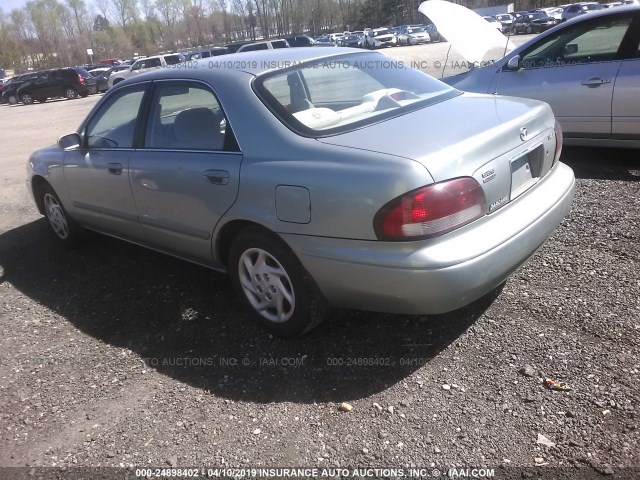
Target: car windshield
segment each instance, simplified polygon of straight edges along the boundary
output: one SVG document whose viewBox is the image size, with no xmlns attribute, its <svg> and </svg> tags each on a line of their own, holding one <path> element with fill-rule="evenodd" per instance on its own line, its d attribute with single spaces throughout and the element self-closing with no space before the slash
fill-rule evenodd
<svg viewBox="0 0 640 480">
<path fill-rule="evenodd" d="M 410 28 L 406 31 L 409 33 L 420 33 L 425 31 L 421 28 Z"/>
<path fill-rule="evenodd" d="M 386 35 L 390 34 L 390 31 L 387 29 L 383 29 L 385 30 L 374 31 L 373 36 L 375 37 L 379 36 Z"/>
<path fill-rule="evenodd" d="M 352 130 L 424 107 L 459 94 L 456 90 L 426 74 L 410 68 L 403 63 L 377 54 L 351 54 L 317 60 L 274 72 L 270 72 L 257 77 L 254 82 L 255 91 L 262 100 L 283 123 L 293 130 L 306 136 L 324 136 Z"/>
</svg>

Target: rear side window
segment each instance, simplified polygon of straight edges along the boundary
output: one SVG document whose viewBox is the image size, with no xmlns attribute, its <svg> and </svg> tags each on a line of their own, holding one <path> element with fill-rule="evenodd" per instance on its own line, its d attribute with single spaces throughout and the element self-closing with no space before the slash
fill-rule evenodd
<svg viewBox="0 0 640 480">
<path fill-rule="evenodd" d="M 123 89 L 112 96 L 108 100 L 89 121 L 85 131 L 87 147 L 95 149 L 133 148 L 136 125 L 147 84 L 142 84 Z"/>
<path fill-rule="evenodd" d="M 145 148 L 160 149 L 193 150 L 211 150 L 216 151 L 225 150 L 225 140 L 229 144 L 227 137 L 232 135 L 227 127 L 227 122 L 223 112 L 216 98 L 211 91 L 201 85 L 187 82 L 162 82 L 158 86 L 152 102 L 145 139 Z"/>
<path fill-rule="evenodd" d="M 75 73 L 79 74 L 81 77 L 87 79 L 87 78 L 91 78 L 91 74 L 87 71 L 85 69 L 79 68 L 77 69 L 75 69 Z"/>
<path fill-rule="evenodd" d="M 288 43 L 284 40 L 279 40 L 277 41 L 273 41 L 272 44 L 273 49 L 286 48 L 287 48 L 289 47 Z"/>
</svg>

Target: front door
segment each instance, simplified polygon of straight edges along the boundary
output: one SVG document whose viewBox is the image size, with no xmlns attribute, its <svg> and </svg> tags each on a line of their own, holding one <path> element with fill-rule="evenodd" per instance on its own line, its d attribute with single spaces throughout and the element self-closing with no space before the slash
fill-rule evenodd
<svg viewBox="0 0 640 480">
<path fill-rule="evenodd" d="M 110 98 L 88 121 L 84 130 L 82 148 L 66 153 L 64 163 L 64 174 L 73 203 L 71 207 L 75 215 L 82 222 L 101 231 L 135 241 L 142 241 L 142 232 L 138 220 L 129 179 L 130 160 L 134 150 L 135 141 L 144 94 L 150 83 L 145 83 L 124 88 Z"/>
<path fill-rule="evenodd" d="M 598 17 L 561 30 L 540 40 L 522 53 L 522 68 L 516 71 L 503 70 L 496 77 L 496 89 L 499 94 L 539 99 L 548 103 L 561 124 L 566 137 L 584 136 L 598 138 L 609 138 L 611 134 L 612 103 L 615 80 L 622 63 L 619 53 L 623 39 L 627 33 L 632 17 L 623 14 Z"/>
</svg>

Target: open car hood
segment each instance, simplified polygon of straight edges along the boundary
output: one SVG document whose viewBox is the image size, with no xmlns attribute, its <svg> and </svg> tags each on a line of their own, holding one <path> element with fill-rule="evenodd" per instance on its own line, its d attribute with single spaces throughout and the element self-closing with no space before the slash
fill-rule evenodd
<svg viewBox="0 0 640 480">
<path fill-rule="evenodd" d="M 432 21 L 438 30 L 460 54 L 464 57 L 466 61 L 476 65 L 480 63 L 487 52 L 494 48 L 505 48 L 508 53 L 516 47 L 512 42 L 493 26 L 479 15 L 463 6 L 443 0 L 428 0 L 421 3 L 418 10 Z"/>
</svg>

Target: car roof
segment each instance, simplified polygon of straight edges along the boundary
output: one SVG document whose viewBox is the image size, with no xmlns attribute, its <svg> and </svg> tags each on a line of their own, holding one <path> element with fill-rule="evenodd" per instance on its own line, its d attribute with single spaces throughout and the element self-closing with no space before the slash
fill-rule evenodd
<svg viewBox="0 0 640 480">
<path fill-rule="evenodd" d="M 339 49 L 321 46 L 312 48 L 296 48 L 250 51 L 225 55 L 218 61 L 214 60 L 210 62 L 213 68 L 185 69 L 160 69 L 146 72 L 126 81 L 126 84 L 136 83 L 137 80 L 149 80 L 170 78 L 175 79 L 183 79 L 206 80 L 212 75 L 217 76 L 236 77 L 247 74 L 257 76 L 272 71 L 280 70 L 293 65 L 310 61 L 325 59 L 330 60 L 352 54 L 373 55 L 383 55 L 376 52 L 369 52 L 354 48 L 343 47 Z M 241 69 L 231 68 L 225 68 L 226 65 L 240 65 Z M 215 64 L 219 64 L 221 68 L 217 68 Z"/>
</svg>

